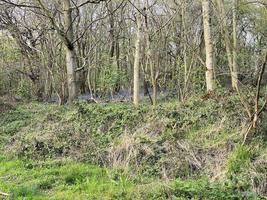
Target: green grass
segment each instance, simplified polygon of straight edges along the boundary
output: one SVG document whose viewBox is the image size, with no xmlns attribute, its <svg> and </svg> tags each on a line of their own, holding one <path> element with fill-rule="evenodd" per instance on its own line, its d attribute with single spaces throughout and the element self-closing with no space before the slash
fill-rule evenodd
<svg viewBox="0 0 267 200">
<path fill-rule="evenodd" d="M 119 198 L 124 199 L 125 195 L 132 193 L 135 186 L 122 175 L 121 175 L 115 179 L 114 177 L 109 174 L 110 172 L 106 169 L 83 163 L 75 163 L 68 161 L 53 161 L 37 162 L 29 161 L 7 160 L 1 157 L 0 166 L 0 191 L 4 191 L 10 194 L 10 199 L 23 199 L 27 196 L 27 199 L 103 199 L 114 199 Z"/>
<path fill-rule="evenodd" d="M 24 200 L 22 199 L 43 200 L 71 200 L 75 199 L 80 200 L 93 199 L 106 200 L 149 199 L 156 200 L 160 199 L 165 200 L 170 198 L 183 200 L 190 199 L 222 200 L 229 199 L 259 199 L 255 193 L 247 191 L 240 192 L 233 183 L 229 182 L 221 183 L 210 183 L 207 178 L 202 178 L 195 180 L 191 179 L 185 180 L 178 179 L 173 181 L 151 180 L 145 183 L 131 181 L 126 174 L 120 173 L 88 164 L 82 163 L 74 163 L 70 161 L 54 160 L 40 162 L 28 161 L 10 160 L 0 157 L 0 190 L 11 194 L 7 199 Z"/>
</svg>

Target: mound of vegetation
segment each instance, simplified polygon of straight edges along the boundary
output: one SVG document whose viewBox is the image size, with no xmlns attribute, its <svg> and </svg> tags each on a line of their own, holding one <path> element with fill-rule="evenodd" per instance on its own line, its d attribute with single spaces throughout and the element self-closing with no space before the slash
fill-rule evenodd
<svg viewBox="0 0 267 200">
<path fill-rule="evenodd" d="M 111 103 L 89 104 L 85 102 L 78 102 L 71 106 L 61 106 L 35 103 L 18 105 L 13 109 L 0 114 L 1 150 L 5 155 L 1 158 L 0 173 L 0 189 L 9 192 L 14 197 L 34 197 L 34 199 L 61 199 L 63 195 L 70 199 L 77 194 L 80 199 L 96 198 L 103 199 L 169 199 L 173 198 L 188 199 L 259 199 L 267 195 L 267 170 L 266 166 L 267 150 L 266 139 L 264 135 L 264 121 L 258 133 L 250 138 L 247 143 L 242 145 L 246 117 L 238 97 L 221 94 L 206 98 L 201 96 L 190 99 L 185 103 L 179 103 L 175 100 L 159 103 L 157 107 L 152 108 L 145 103 L 138 108 L 125 103 Z"/>
<path fill-rule="evenodd" d="M 14 105 L 10 103 L 8 103 L 8 101 L 4 98 L 0 98 L 0 113 L 4 113 L 9 111 L 10 110 L 14 109 Z"/>
</svg>

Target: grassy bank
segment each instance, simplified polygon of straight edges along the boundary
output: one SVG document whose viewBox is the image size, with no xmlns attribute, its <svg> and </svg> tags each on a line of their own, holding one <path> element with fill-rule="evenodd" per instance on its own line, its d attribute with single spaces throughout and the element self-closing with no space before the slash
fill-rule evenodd
<svg viewBox="0 0 267 200">
<path fill-rule="evenodd" d="M 230 97 L 226 93 L 207 98 L 201 96 L 190 99 L 185 103 L 178 103 L 173 99 L 163 103 L 159 103 L 155 109 L 146 104 L 141 105 L 138 109 L 127 103 L 111 103 L 89 104 L 85 102 L 79 102 L 71 106 L 59 106 L 51 104 L 25 103 L 17 105 L 1 104 L 0 125 L 0 139 L 2 155 L 0 161 L 0 190 L 11 194 L 10 199 L 66 199 L 263 199 L 267 193 L 266 184 L 267 171 L 266 166 L 267 150 L 265 130 L 265 122 L 261 121 L 261 127 L 255 135 L 248 138 L 247 144 L 242 145 L 246 116 L 237 96 Z"/>
</svg>

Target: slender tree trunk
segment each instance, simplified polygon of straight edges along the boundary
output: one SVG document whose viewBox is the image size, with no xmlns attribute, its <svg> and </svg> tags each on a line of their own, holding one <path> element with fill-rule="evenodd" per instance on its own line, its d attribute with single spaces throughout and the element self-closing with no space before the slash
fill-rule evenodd
<svg viewBox="0 0 267 200">
<path fill-rule="evenodd" d="M 237 55 L 237 19 L 236 12 L 237 4 L 237 0 L 234 0 L 233 5 L 233 73 L 232 71 L 233 75 L 232 84 L 233 89 L 238 90 L 238 72 Z"/>
<path fill-rule="evenodd" d="M 205 46 L 206 56 L 206 69 L 207 67 L 206 76 L 206 84 L 207 90 L 208 92 L 212 92 L 214 89 L 214 80 L 213 69 L 214 65 L 213 54 L 213 48 L 211 32 L 210 17 L 210 0 L 202 0 L 203 17 L 204 33 Z"/>
<path fill-rule="evenodd" d="M 113 5 L 112 1 L 111 1 L 107 3 L 107 7 L 109 15 L 109 30 L 110 44 L 110 48 L 109 53 L 110 57 L 112 60 L 113 62 L 113 58 L 115 55 L 115 48 L 116 44 L 115 37 L 115 26 L 113 10 Z"/>
<path fill-rule="evenodd" d="M 184 70 L 184 87 L 186 87 L 186 83 L 187 71 L 188 67 L 187 66 L 187 47 L 186 43 L 187 39 L 186 32 L 187 31 L 186 24 L 186 0 L 184 0 L 182 3 L 182 15 L 181 13 L 182 19 L 181 18 L 182 22 L 182 34 L 183 42 L 182 40 L 183 44 L 183 54 Z"/>
<path fill-rule="evenodd" d="M 224 5 L 222 0 L 217 0 L 217 4 L 219 9 L 219 13 L 220 25 L 221 31 L 224 39 L 226 50 L 227 57 L 229 69 L 230 69 L 231 79 L 233 83 L 233 74 L 232 59 L 232 55 L 230 46 L 230 42 L 229 33 L 227 27 L 226 14 Z"/>
<path fill-rule="evenodd" d="M 229 68 L 230 69 L 231 77 L 232 88 L 235 90 L 237 90 L 238 84 L 237 75 L 236 50 L 237 42 L 236 37 L 236 13 L 235 9 L 236 2 L 233 2 L 233 47 L 233 51 L 231 51 L 231 42 L 229 37 L 230 35 L 227 28 L 226 15 L 225 8 L 222 0 L 217 0 L 218 8 L 219 6 L 221 27 L 222 32 L 225 42 L 227 56 Z M 237 0 L 233 0 L 235 1 Z"/>
<path fill-rule="evenodd" d="M 185 100 L 187 94 L 188 88 L 188 86 L 191 70 L 192 65 L 189 61 L 188 50 L 187 43 L 188 39 L 187 36 L 188 32 L 187 23 L 187 0 L 183 0 L 182 5 L 181 18 L 182 26 L 183 50 L 183 56 L 184 74 L 184 85 L 182 90 L 181 91 L 181 100 Z M 191 58 L 191 62 L 192 64 L 193 59 L 193 58 Z"/>
<path fill-rule="evenodd" d="M 66 60 L 67 77 L 68 89 L 68 102 L 70 103 L 77 98 L 77 94 L 78 94 L 77 90 L 76 75 L 76 71 L 75 73 L 76 68 L 75 51 L 72 42 L 74 39 L 73 29 L 72 14 L 72 10 L 70 2 L 70 0 L 64 0 L 63 3 L 64 25 L 64 29 L 67 35 L 67 38 L 69 42 L 68 44 L 65 44 Z"/>
<path fill-rule="evenodd" d="M 146 59 L 145 61 L 146 69 L 150 68 L 150 72 L 152 87 L 153 91 L 152 98 L 152 103 L 155 107 L 157 99 L 157 73 L 155 65 L 152 60 L 152 55 L 151 44 L 149 34 L 148 16 L 147 15 L 146 9 L 144 10 L 145 26 L 145 32 L 146 48 L 145 55 Z M 147 3 L 147 7 L 149 7 L 148 2 Z"/>
<path fill-rule="evenodd" d="M 109 52 L 110 58 L 110 66 L 115 67 L 117 68 L 115 69 L 112 70 L 120 70 L 119 61 L 120 52 L 119 51 L 119 47 L 118 36 L 116 32 L 116 26 L 115 22 L 114 9 L 113 2 L 111 1 L 109 2 L 107 2 L 107 8 L 109 15 L 109 28 L 110 48 Z M 110 89 L 113 90 L 110 92 L 119 92 L 121 85 L 120 80 L 118 80 L 115 85 L 115 88 Z"/>
<path fill-rule="evenodd" d="M 136 35 L 135 50 L 134 67 L 134 81 L 133 98 L 133 102 L 135 106 L 138 106 L 139 104 L 140 87 L 139 80 L 139 74 L 140 56 L 140 52 L 141 34 L 141 16 L 139 12 L 137 11 L 136 19 L 137 23 L 137 30 Z M 138 0 L 138 8 L 140 8 L 140 1 Z"/>
</svg>

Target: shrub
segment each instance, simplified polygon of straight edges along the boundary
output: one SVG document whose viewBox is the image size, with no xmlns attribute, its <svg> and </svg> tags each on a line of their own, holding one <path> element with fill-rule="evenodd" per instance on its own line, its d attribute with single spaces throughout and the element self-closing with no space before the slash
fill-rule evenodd
<svg viewBox="0 0 267 200">
<path fill-rule="evenodd" d="M 31 99 L 32 95 L 31 90 L 32 92 L 32 88 L 30 82 L 25 80 L 21 80 L 19 83 L 16 94 L 21 97 L 27 100 Z"/>
</svg>

